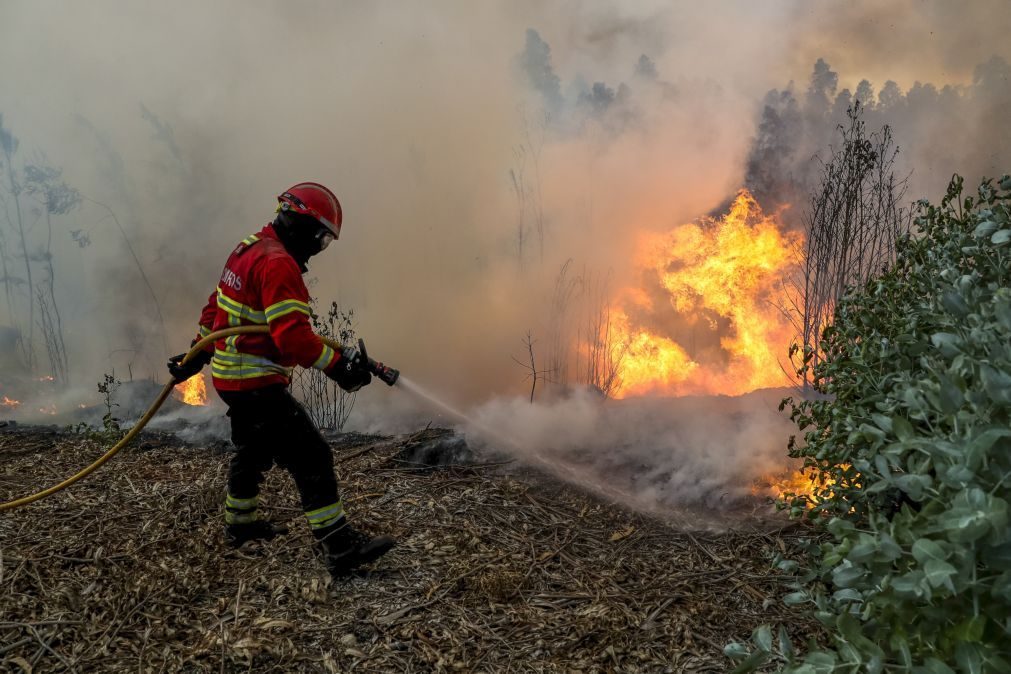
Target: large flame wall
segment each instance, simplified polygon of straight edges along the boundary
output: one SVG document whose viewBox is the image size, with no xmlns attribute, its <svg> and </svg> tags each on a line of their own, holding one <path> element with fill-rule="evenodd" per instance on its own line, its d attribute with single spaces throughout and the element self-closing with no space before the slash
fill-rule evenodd
<svg viewBox="0 0 1011 674">
<path fill-rule="evenodd" d="M 784 361 L 795 332 L 785 310 L 791 305 L 790 281 L 800 258 L 802 239 L 799 233 L 784 231 L 774 217 L 768 216 L 747 190 L 741 190 L 724 216 L 678 227 L 669 232 L 644 237 L 637 262 L 643 273 L 643 286 L 622 290 L 612 311 L 610 332 L 619 374 L 613 395 L 620 397 L 649 394 L 673 395 L 694 394 L 739 394 L 758 389 L 788 384 Z"/>
</svg>

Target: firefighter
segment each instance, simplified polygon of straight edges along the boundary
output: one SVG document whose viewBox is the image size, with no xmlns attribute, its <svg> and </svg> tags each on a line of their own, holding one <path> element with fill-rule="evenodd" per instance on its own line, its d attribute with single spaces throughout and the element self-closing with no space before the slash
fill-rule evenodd
<svg viewBox="0 0 1011 674">
<path fill-rule="evenodd" d="M 371 382 L 371 376 L 357 350 L 349 346 L 339 353 L 314 334 L 310 322 L 309 294 L 303 278 L 309 258 L 321 252 L 339 237 L 342 219 L 341 205 L 335 195 L 323 185 L 304 181 L 279 195 L 275 221 L 237 245 L 227 260 L 218 286 L 200 315 L 198 340 L 216 330 L 243 325 L 269 325 L 270 334 L 238 335 L 217 341 L 184 366 L 181 355 L 171 358 L 167 366 L 174 379 L 181 382 L 201 371 L 210 362 L 214 387 L 227 406 L 235 452 L 230 464 L 224 514 L 226 540 L 235 548 L 250 540 L 267 540 L 288 531 L 259 517 L 259 488 L 264 475 L 275 463 L 290 472 L 298 489 L 304 514 L 333 577 L 345 577 L 360 565 L 376 560 L 395 545 L 389 536 L 370 538 L 349 525 L 338 491 L 331 451 L 305 410 L 288 390 L 293 366 L 318 368 L 346 391 L 356 391 Z"/>
</svg>

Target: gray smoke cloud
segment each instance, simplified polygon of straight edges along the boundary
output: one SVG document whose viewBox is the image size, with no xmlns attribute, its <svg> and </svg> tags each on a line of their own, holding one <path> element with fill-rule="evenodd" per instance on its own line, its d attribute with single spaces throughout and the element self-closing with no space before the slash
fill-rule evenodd
<svg viewBox="0 0 1011 674">
<path fill-rule="evenodd" d="M 509 397 L 526 390 L 522 339 L 529 329 L 541 356 L 585 327 L 585 307 L 555 303 L 559 269 L 568 261 L 601 291 L 642 283 L 632 259 L 639 231 L 664 231 L 715 210 L 742 185 L 802 184 L 846 97 L 874 100 L 874 123 L 890 123 L 914 176 L 910 197 L 936 197 L 949 172 L 1000 174 L 1011 162 L 1001 111 L 1007 109 L 1008 16 L 999 0 L 957 6 L 938 0 L 811 5 L 807 2 L 585 2 L 393 3 L 272 2 L 74 3 L 43 0 L 5 3 L 0 24 L 0 62 L 6 65 L 0 103 L 4 127 L 20 139 L 17 169 L 43 155 L 85 199 L 79 208 L 54 219 L 55 292 L 68 342 L 72 380 L 90 396 L 101 373 L 162 379 L 164 356 L 183 350 L 193 336 L 198 312 L 234 243 L 271 220 L 276 194 L 301 179 L 323 181 L 340 196 L 346 216 L 341 241 L 311 263 L 310 286 L 319 301 L 353 308 L 370 351 L 457 404 L 494 418 L 547 414 L 551 407 L 521 407 Z M 690 459 L 692 444 L 709 448 L 702 429 L 674 439 L 684 412 L 603 412 L 568 394 L 560 396 L 558 453 L 569 454 L 581 443 L 603 456 L 607 448 L 580 433 L 604 416 L 631 439 L 623 454 L 673 474 L 666 486 L 635 486 L 676 501 L 694 476 L 711 474 L 703 458 Z M 16 349 L 10 327 L 26 332 L 27 293 L 18 280 L 19 243 L 5 220 L 0 226 L 14 297 L 0 303 L 0 343 Z M 355 424 L 379 427 L 410 409 L 400 392 L 375 386 L 361 393 Z M 46 227 L 39 205 L 23 194 L 30 252 L 37 265 L 45 251 Z M 786 443 L 772 417 L 761 442 Z M 540 435 L 524 441 L 532 448 L 554 431 L 546 420 Z M 14 204 L 1 184 L 8 217 Z M 741 433 L 721 444 L 746 444 Z M 727 485 L 741 480 L 716 472 Z"/>
<path fill-rule="evenodd" d="M 659 49 L 664 42 L 653 21 L 668 10 L 647 5 L 617 12 L 605 3 L 572 7 L 570 13 L 505 2 L 461 9 L 452 2 L 409 11 L 394 3 L 346 8 L 323 2 L 257 5 L 195 3 L 127 10 L 112 2 L 81 8 L 43 2 L 7 5 L 0 54 L 25 66 L 11 71 L 0 111 L 25 151 L 39 147 L 88 200 L 58 223 L 52 251 L 61 273 L 55 286 L 72 339 L 71 372 L 83 387 L 114 367 L 118 377 L 162 376 L 163 358 L 188 344 L 200 305 L 215 284 L 224 258 L 235 242 L 271 219 L 276 194 L 297 180 L 314 179 L 330 185 L 344 202 L 345 226 L 338 246 L 312 262 L 309 280 L 320 302 L 353 307 L 374 353 L 427 381 L 437 381 L 459 400 L 475 400 L 523 382 L 510 357 L 527 328 L 539 333 L 546 319 L 542 298 L 565 259 L 621 275 L 633 243 L 628 231 L 692 219 L 736 186 L 749 116 L 738 94 L 718 90 L 715 70 L 678 67 L 687 89 L 699 92 L 651 112 L 644 96 L 635 129 L 624 130 L 602 111 L 536 141 L 543 100 L 517 72 L 529 26 L 553 41 L 553 67 L 565 76 L 567 91 L 558 92 L 578 111 L 606 107 L 607 87 L 572 85 L 587 73 L 614 81 L 633 72 L 645 43 Z M 538 185 L 544 238 L 521 265 L 516 258 L 517 202 L 509 174 L 525 173 L 526 190 Z M 0 318 L 25 330 L 25 297 L 18 298 L 13 317 Z M 82 231 L 91 245 L 81 248 L 68 231 Z M 534 144 L 539 155 L 539 178 L 533 167 Z M 17 244 L 6 251 L 16 261 Z"/>
</svg>

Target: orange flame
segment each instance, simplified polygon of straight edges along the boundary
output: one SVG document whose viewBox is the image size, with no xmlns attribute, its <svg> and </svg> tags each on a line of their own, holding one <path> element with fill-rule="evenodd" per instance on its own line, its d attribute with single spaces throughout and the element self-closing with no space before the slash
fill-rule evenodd
<svg viewBox="0 0 1011 674">
<path fill-rule="evenodd" d="M 16 400 L 12 399 L 5 395 L 0 400 L 0 405 L 11 409 L 15 409 L 21 405 L 21 401 Z"/>
<path fill-rule="evenodd" d="M 835 480 L 831 479 L 819 471 L 811 469 L 802 469 L 774 475 L 767 475 L 755 481 L 751 492 L 757 496 L 767 496 L 777 499 L 781 498 L 788 494 L 806 498 L 809 507 L 821 501 L 819 494 L 823 496 L 826 488 L 836 484 Z M 842 469 L 848 469 L 850 464 L 841 464 Z"/>
<path fill-rule="evenodd" d="M 817 473 L 806 473 L 802 469 L 781 474 L 764 476 L 757 480 L 753 486 L 752 493 L 757 496 L 767 496 L 777 499 L 781 498 L 788 493 L 806 497 L 814 502 L 817 489 L 822 486 L 817 477 Z"/>
<path fill-rule="evenodd" d="M 205 379 L 203 374 L 201 373 L 177 385 L 175 388 L 176 397 L 183 403 L 188 405 L 201 406 L 207 404 L 207 395 Z"/>
<path fill-rule="evenodd" d="M 789 381 L 781 366 L 795 332 L 782 310 L 791 299 L 786 282 L 800 260 L 801 234 L 783 231 L 774 218 L 766 215 L 751 194 L 742 188 L 725 217 L 680 226 L 667 233 L 644 237 L 638 262 L 647 280 L 643 288 L 625 289 L 612 309 L 610 329 L 621 352 L 614 396 L 709 394 L 738 395 L 761 388 L 787 385 Z"/>
</svg>

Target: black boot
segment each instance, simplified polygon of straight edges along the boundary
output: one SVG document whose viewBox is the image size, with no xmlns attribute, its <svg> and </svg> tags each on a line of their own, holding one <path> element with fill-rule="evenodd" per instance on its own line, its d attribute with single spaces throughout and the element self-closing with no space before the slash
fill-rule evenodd
<svg viewBox="0 0 1011 674">
<path fill-rule="evenodd" d="M 360 566 L 376 560 L 394 547 L 395 541 L 392 537 L 386 536 L 370 537 L 354 529 L 343 519 L 323 529 L 318 529 L 313 532 L 320 544 L 328 570 L 334 578 L 345 578 Z"/>
<path fill-rule="evenodd" d="M 288 532 L 287 527 L 273 524 L 265 520 L 256 520 L 252 522 L 237 524 L 228 524 L 225 528 L 226 541 L 229 546 L 237 548 L 246 542 L 254 540 L 270 540 L 277 536 Z"/>
</svg>

